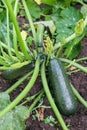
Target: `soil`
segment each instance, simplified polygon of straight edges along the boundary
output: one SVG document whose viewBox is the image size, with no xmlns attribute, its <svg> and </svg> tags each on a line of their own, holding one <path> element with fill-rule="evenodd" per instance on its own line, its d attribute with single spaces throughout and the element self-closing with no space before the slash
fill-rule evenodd
<svg viewBox="0 0 87 130">
<path fill-rule="evenodd" d="M 81 105 L 83 104 L 78 103 L 78 109 L 76 113 L 72 116 L 68 117 L 63 116 L 64 119 L 66 123 L 69 127 L 70 130 L 87 130 L 87 110 Z M 34 111 L 28 119 L 27 118 L 26 125 L 27 126 L 26 130 L 62 130 L 59 124 L 60 123 L 54 124 L 47 124 L 43 122 L 45 121 L 39 121 L 38 118 L 34 119 L 33 116 L 35 113 Z M 73 74 L 70 77 L 70 79 L 72 83 L 78 91 L 84 98 L 86 101 L 87 99 L 87 74 L 86 74 L 82 72 L 77 72 Z M 10 82 L 6 80 L 3 79 L 1 75 L 0 78 L 0 91 L 4 91 L 16 81 L 10 81 Z M 82 42 L 82 50 L 79 55 L 78 58 L 85 57 L 87 56 L 87 38 L 84 38 Z M 28 95 L 31 95 L 39 91 L 42 87 L 41 81 L 39 77 L 37 81 L 36 82 L 36 83 L 33 88 Z M 11 96 L 11 100 L 13 100 L 22 90 L 27 83 L 27 81 L 19 87 L 20 88 L 16 90 L 9 96 Z M 52 108 L 46 108 L 43 110 L 43 114 L 44 118 L 49 117 L 47 116 L 52 116 L 56 119 L 51 109 Z M 49 105 L 48 101 L 46 97 L 44 97 L 43 105 L 48 106 L 49 106 Z M 85 66 L 87 66 L 87 61 L 82 62 L 84 63 L 80 63 L 83 64 Z M 39 112 L 40 110 L 41 109 L 36 110 Z"/>
</svg>

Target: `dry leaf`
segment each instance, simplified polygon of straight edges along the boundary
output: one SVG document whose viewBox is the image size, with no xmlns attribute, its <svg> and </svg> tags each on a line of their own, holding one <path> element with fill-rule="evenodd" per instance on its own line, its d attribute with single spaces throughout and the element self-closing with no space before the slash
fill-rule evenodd
<svg viewBox="0 0 87 130">
<path fill-rule="evenodd" d="M 26 40 L 28 33 L 27 32 L 23 30 L 21 33 L 21 35 L 24 41 Z"/>
<path fill-rule="evenodd" d="M 40 122 L 41 121 L 45 120 L 44 119 L 44 112 L 45 108 L 40 108 L 38 114 Z"/>
<path fill-rule="evenodd" d="M 41 0 L 34 0 L 39 6 L 41 4 Z"/>
<path fill-rule="evenodd" d="M 2 71 L 0 71 L 0 75 L 2 75 Z"/>
<path fill-rule="evenodd" d="M 72 66 L 68 69 L 72 71 L 76 69 L 76 67 Z"/>
</svg>

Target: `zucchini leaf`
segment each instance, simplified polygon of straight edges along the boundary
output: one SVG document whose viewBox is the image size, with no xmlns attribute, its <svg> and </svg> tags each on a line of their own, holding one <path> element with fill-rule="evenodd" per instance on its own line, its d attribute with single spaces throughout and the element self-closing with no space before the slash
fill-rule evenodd
<svg viewBox="0 0 87 130">
<path fill-rule="evenodd" d="M 54 34 L 56 30 L 56 28 L 53 21 L 51 20 L 47 21 L 45 21 L 35 22 L 34 25 L 38 25 L 41 24 L 45 26 L 46 27 L 48 27 L 52 35 L 53 34 Z"/>
<path fill-rule="evenodd" d="M 1 16 L 0 21 L 0 39 L 3 43 L 8 44 L 7 32 L 7 28 L 6 17 L 6 13 L 5 9 L 2 9 L 0 12 L 0 18 Z M 9 26 L 10 24 L 10 32 L 9 30 L 10 36 L 10 42 L 12 48 L 12 44 L 13 40 L 12 42 L 13 36 L 12 24 L 11 20 Z"/>
<path fill-rule="evenodd" d="M 60 16 L 60 18 L 59 16 L 56 22 L 55 20 L 56 30 L 57 28 L 57 33 L 56 42 L 62 41 L 64 37 L 65 38 L 69 36 L 74 32 L 74 28 L 77 22 L 82 18 L 83 18 L 82 14 L 80 13 L 81 12 L 72 7 L 69 8 L 67 8 L 61 11 Z"/>
<path fill-rule="evenodd" d="M 29 112 L 27 107 L 20 105 L 18 106 L 16 106 L 15 109 L 14 109 L 7 113 L 4 117 L 0 119 L 0 130 L 24 130 L 26 128 L 25 121 L 28 117 L 29 116 Z M 3 110 L 10 102 L 10 98 L 8 94 L 4 93 L 0 93 L 0 110 Z"/>
<path fill-rule="evenodd" d="M 16 108 L 8 113 L 2 118 L 0 120 L 0 130 L 24 130 L 26 128 L 25 121 L 28 117 L 28 113 L 29 115 L 28 110 L 25 106 L 17 106 Z"/>
<path fill-rule="evenodd" d="M 4 109 L 10 102 L 10 96 L 7 94 L 2 92 L 1 94 L 0 92 L 0 111 Z"/>
<path fill-rule="evenodd" d="M 33 19 L 34 20 L 40 18 L 41 12 L 41 11 L 40 7 L 36 4 L 37 3 L 32 0 L 26 0 L 26 3 L 31 15 Z M 27 18 L 25 11 L 23 9 L 20 13 L 24 16 L 26 16 Z"/>
</svg>

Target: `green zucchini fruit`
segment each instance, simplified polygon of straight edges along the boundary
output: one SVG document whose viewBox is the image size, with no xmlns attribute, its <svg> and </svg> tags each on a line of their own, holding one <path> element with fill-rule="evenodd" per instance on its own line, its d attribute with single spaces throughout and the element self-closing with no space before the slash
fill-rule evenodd
<svg viewBox="0 0 87 130">
<path fill-rule="evenodd" d="M 72 90 L 70 83 L 66 74 L 66 72 L 64 68 L 63 63 L 58 59 L 54 58 L 50 60 L 49 63 L 48 68 L 49 80 L 51 87 L 53 95 L 54 100 L 57 106 L 61 113 L 67 116 L 74 114 L 77 110 L 77 100 Z"/>
<path fill-rule="evenodd" d="M 34 63 L 29 63 L 31 64 L 28 64 L 20 68 L 12 70 L 4 70 L 2 73 L 2 77 L 7 80 L 13 80 L 23 75 L 28 72 L 34 68 Z"/>
</svg>

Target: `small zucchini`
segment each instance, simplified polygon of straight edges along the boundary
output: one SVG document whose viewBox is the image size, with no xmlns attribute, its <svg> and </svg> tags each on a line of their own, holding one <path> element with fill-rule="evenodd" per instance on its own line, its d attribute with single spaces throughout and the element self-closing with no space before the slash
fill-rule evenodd
<svg viewBox="0 0 87 130">
<path fill-rule="evenodd" d="M 61 113 L 67 116 L 74 114 L 77 110 L 77 100 L 72 90 L 70 83 L 66 74 L 66 72 L 64 68 L 63 63 L 58 59 L 54 58 L 50 60 L 49 63 L 48 68 L 49 80 L 51 84 L 50 84 L 52 89 L 53 95 L 53 99 L 54 97 L 55 102 Z"/>
<path fill-rule="evenodd" d="M 34 63 L 29 63 L 31 64 L 28 64 L 20 68 L 12 70 L 4 70 L 2 73 L 2 77 L 7 80 L 13 80 L 23 75 L 34 68 Z"/>
</svg>

